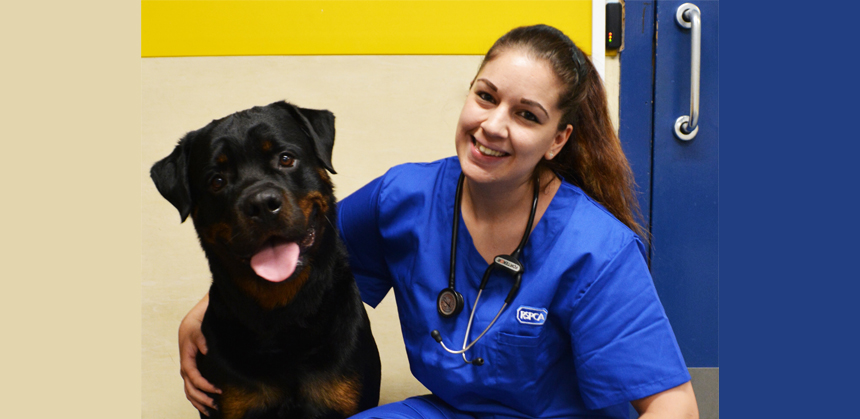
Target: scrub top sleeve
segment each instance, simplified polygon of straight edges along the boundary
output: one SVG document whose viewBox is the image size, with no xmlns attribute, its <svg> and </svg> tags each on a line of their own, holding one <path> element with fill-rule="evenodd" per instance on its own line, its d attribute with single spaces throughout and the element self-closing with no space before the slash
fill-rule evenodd
<svg viewBox="0 0 860 419">
<path fill-rule="evenodd" d="M 570 324 L 574 360 L 582 398 L 590 409 L 598 409 L 643 398 L 677 386 L 691 380 L 673 332 L 658 297 L 638 240 L 634 239 L 627 243 L 603 266 L 595 280 L 577 292 Z"/>
<path fill-rule="evenodd" d="M 382 182 L 381 177 L 372 181 L 338 203 L 338 218 L 337 222 L 341 237 L 347 248 L 350 266 L 359 288 L 362 300 L 369 305 L 375 308 L 384 297 L 392 286 L 391 276 L 384 255 L 384 243 L 379 229 L 378 218 L 378 200 Z"/>
</svg>

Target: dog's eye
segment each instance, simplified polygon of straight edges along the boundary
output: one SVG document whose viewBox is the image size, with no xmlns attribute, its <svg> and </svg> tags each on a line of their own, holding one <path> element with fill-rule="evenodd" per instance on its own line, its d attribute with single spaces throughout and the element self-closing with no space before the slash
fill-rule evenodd
<svg viewBox="0 0 860 419">
<path fill-rule="evenodd" d="M 294 157 L 286 153 L 280 155 L 279 160 L 279 164 L 284 167 L 291 167 L 294 165 L 295 161 Z"/>
<path fill-rule="evenodd" d="M 213 176 L 210 181 L 210 185 L 212 189 L 216 191 L 219 190 L 225 186 L 227 182 L 226 181 L 222 176 L 219 175 Z"/>
</svg>

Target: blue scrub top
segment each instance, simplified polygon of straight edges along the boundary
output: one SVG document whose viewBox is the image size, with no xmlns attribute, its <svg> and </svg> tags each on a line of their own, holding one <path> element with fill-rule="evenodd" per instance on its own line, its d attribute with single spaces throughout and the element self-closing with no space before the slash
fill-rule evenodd
<svg viewBox="0 0 860 419">
<path fill-rule="evenodd" d="M 456 289 L 464 296 L 465 308 L 455 318 L 445 319 L 436 312 L 437 293 L 447 287 L 455 191 L 461 170 L 456 156 L 438 161 L 397 166 L 340 202 L 338 219 L 342 237 L 350 253 L 350 263 L 365 303 L 375 307 L 390 289 L 394 290 L 410 367 L 415 377 L 437 396 L 459 410 L 498 417 L 628 417 L 628 402 L 683 384 L 691 379 L 671 328 L 659 301 L 644 256 L 645 248 L 634 233 L 576 186 L 564 182 L 534 229 L 520 259 L 525 268 L 519 293 L 483 338 L 466 353 L 467 359 L 484 358 L 484 366 L 467 365 L 460 355 L 449 354 L 430 335 L 438 328 L 447 347 L 460 350 L 481 279 L 488 265 L 479 254 L 461 218 L 459 229 L 456 266 Z M 512 277 L 496 269 L 480 299 L 471 331 L 470 342 L 482 332 L 497 314 L 514 281 Z"/>
</svg>

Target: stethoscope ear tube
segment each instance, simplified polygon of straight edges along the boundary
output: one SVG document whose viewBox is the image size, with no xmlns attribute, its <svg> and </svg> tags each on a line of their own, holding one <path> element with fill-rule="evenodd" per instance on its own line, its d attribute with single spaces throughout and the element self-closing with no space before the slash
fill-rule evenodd
<svg viewBox="0 0 860 419">
<path fill-rule="evenodd" d="M 518 273 L 515 277 L 514 285 L 512 287 L 508 295 L 505 300 L 505 304 L 510 304 L 515 297 L 520 287 L 522 277 L 522 273 Z"/>
</svg>

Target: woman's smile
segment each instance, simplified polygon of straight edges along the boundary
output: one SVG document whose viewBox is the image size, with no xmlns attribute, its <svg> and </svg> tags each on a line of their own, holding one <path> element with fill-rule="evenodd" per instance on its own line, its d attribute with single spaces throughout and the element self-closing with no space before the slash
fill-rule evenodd
<svg viewBox="0 0 860 419">
<path fill-rule="evenodd" d="M 480 143 L 472 136 L 473 149 L 482 155 L 488 157 L 504 157 L 509 155 L 509 153 L 502 151 L 495 150 L 484 145 Z"/>
</svg>

